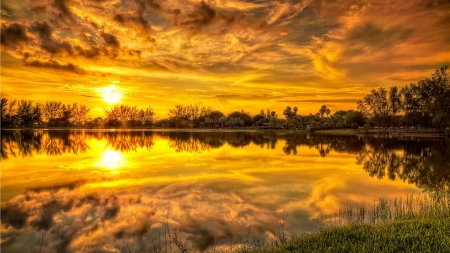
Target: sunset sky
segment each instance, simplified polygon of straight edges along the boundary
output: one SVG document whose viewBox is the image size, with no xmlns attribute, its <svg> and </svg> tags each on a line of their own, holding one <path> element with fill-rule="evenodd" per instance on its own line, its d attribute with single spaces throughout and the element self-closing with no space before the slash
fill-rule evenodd
<svg viewBox="0 0 450 253">
<path fill-rule="evenodd" d="M 316 112 L 325 103 L 333 112 L 339 109 L 354 109 L 357 101 L 374 88 L 406 85 L 431 75 L 435 69 L 450 63 L 450 0 L 375 1 L 339 0 L 272 1 L 268 0 L 177 0 L 1 0 L 1 96 L 11 99 L 27 99 L 39 102 L 53 100 L 65 103 L 84 103 L 91 107 L 91 116 L 102 116 L 103 110 L 118 102 L 143 107 L 148 105 L 153 107 L 158 118 L 167 117 L 168 110 L 179 104 L 203 103 L 226 113 L 242 109 L 256 115 L 262 109 L 278 110 L 279 115 L 286 106 L 298 106 L 301 114 Z"/>
</svg>

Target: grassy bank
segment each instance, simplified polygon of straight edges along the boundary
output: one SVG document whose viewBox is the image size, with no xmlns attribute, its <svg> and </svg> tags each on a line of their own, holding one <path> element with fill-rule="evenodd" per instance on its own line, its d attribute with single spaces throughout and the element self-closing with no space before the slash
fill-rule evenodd
<svg viewBox="0 0 450 253">
<path fill-rule="evenodd" d="M 309 235 L 294 236 L 282 244 L 265 249 L 256 249 L 252 252 L 450 252 L 450 218 L 446 217 L 444 218 L 418 218 L 411 220 L 399 221 L 391 222 L 379 225 L 372 225 L 362 224 L 327 228 Z"/>
<path fill-rule="evenodd" d="M 329 221 L 331 225 L 313 233 L 297 235 L 284 240 L 280 236 L 264 247 L 254 247 L 250 252 L 450 252 L 450 196 L 447 192 L 437 194 L 427 194 L 411 195 L 404 198 L 390 199 L 381 199 L 370 205 L 364 203 L 345 206 L 332 215 L 327 215 L 323 218 Z"/>
</svg>

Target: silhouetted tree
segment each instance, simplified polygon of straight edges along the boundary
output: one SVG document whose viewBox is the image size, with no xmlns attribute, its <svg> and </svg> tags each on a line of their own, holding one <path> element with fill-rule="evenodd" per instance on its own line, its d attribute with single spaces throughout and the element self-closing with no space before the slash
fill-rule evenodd
<svg viewBox="0 0 450 253">
<path fill-rule="evenodd" d="M 33 110 L 32 101 L 30 100 L 22 100 L 18 102 L 18 106 L 17 113 L 18 117 L 20 120 L 21 125 L 26 126 L 30 126 L 30 124 L 33 120 Z"/>
<path fill-rule="evenodd" d="M 72 107 L 72 118 L 74 122 L 78 125 L 85 123 L 87 117 L 88 112 L 89 114 L 90 108 L 83 104 L 78 105 L 77 103 L 74 103 Z"/>
</svg>

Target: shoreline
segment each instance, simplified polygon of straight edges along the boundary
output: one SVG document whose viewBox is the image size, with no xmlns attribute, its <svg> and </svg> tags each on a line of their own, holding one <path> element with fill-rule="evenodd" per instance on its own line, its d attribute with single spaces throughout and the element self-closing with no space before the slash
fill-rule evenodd
<svg viewBox="0 0 450 253">
<path fill-rule="evenodd" d="M 89 130 L 100 131 L 144 131 L 167 132 L 192 132 L 196 133 L 209 132 L 238 132 L 261 133 L 268 133 L 287 134 L 298 133 L 307 134 L 312 132 L 305 130 L 264 129 L 248 128 L 160 128 L 150 127 L 128 128 L 108 128 L 64 127 L 7 127 L 0 130 L 4 131 L 25 130 L 35 130 L 60 131 L 64 130 L 69 131 Z M 316 130 L 311 134 L 318 134 L 345 135 L 349 136 L 356 135 L 370 135 L 392 137 L 402 137 L 400 136 L 409 137 L 447 137 L 446 133 L 418 131 L 410 131 L 380 132 L 377 130 L 371 130 L 367 133 L 361 131 L 350 129 L 332 129 L 328 130 Z"/>
</svg>

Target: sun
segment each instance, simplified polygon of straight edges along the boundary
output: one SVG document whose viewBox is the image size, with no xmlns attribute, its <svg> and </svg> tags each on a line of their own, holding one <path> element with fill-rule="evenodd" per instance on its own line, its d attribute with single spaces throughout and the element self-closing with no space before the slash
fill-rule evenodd
<svg viewBox="0 0 450 253">
<path fill-rule="evenodd" d="M 121 153 L 116 151 L 110 150 L 108 150 L 103 153 L 103 155 L 102 159 L 99 163 L 99 165 L 113 170 L 118 168 L 119 167 L 124 163 Z"/>
<path fill-rule="evenodd" d="M 110 104 L 112 104 L 120 102 L 122 95 L 114 85 L 110 85 L 109 87 L 106 87 L 101 90 L 104 101 Z"/>
</svg>

